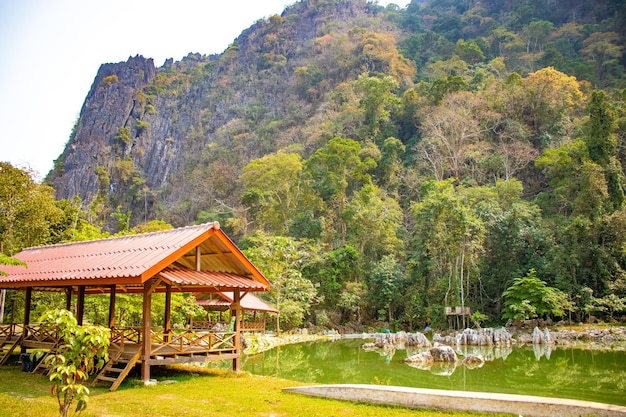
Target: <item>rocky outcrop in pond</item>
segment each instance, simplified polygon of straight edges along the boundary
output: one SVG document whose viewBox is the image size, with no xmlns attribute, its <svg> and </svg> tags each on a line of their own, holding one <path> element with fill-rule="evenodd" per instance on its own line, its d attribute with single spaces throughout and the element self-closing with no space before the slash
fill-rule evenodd
<svg viewBox="0 0 626 417">
<path fill-rule="evenodd" d="M 425 335 L 419 332 L 413 333 L 407 333 L 402 331 L 395 333 L 377 333 L 375 342 L 364 344 L 363 348 L 366 349 L 404 349 L 414 347 L 431 347 L 431 342 L 426 337 Z"/>
<path fill-rule="evenodd" d="M 452 335 L 441 336 L 440 334 L 434 334 L 433 339 L 433 343 L 437 343 L 452 346 L 461 346 L 465 345 L 476 346 L 508 346 L 512 344 L 512 335 L 504 328 L 495 329 L 491 328 L 481 329 L 476 330 L 467 328 L 463 332 Z"/>
<path fill-rule="evenodd" d="M 461 361 L 458 357 L 456 352 L 452 347 L 444 345 L 432 347 L 427 351 L 416 353 L 407 357 L 404 361 L 410 366 L 424 370 L 428 370 L 437 375 L 451 375 L 459 365 L 464 365 L 470 369 L 480 368 L 484 365 L 485 361 L 481 355 L 466 355 Z"/>
</svg>

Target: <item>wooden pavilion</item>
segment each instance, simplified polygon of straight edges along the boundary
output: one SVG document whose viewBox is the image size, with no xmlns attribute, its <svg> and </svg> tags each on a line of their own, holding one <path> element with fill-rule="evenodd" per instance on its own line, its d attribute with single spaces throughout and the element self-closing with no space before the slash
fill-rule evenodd
<svg viewBox="0 0 626 417">
<path fill-rule="evenodd" d="M 66 296 L 66 307 L 69 311 L 75 296 L 76 316 L 80 325 L 83 321 L 86 294 L 109 294 L 109 327 L 111 331 L 110 361 L 94 379 L 112 382 L 111 391 L 116 389 L 136 363 L 141 363 L 141 375 L 145 384 L 150 381 L 150 366 L 226 359 L 233 361 L 233 369 L 239 370 L 241 358 L 240 323 L 241 300 L 250 292 L 269 290 L 270 284 L 260 271 L 250 262 L 215 222 L 165 231 L 90 241 L 29 248 L 14 256 L 27 264 L 27 268 L 20 266 L 3 266 L 2 270 L 9 276 L 0 276 L 0 288 L 24 290 L 25 297 L 24 321 L 19 324 L 0 324 L 0 366 L 18 346 L 23 353 L 27 349 L 38 348 L 53 353 L 59 342 L 57 335 L 30 321 L 31 299 L 33 290 L 62 291 Z M 171 292 L 200 293 L 229 291 L 233 294 L 230 306 L 234 318 L 232 331 L 215 331 L 191 329 L 171 329 Z M 140 327 L 117 327 L 115 320 L 115 302 L 117 293 L 136 293 L 142 296 L 142 323 Z M 164 327 L 154 329 L 151 324 L 152 294 L 165 293 Z"/>
</svg>

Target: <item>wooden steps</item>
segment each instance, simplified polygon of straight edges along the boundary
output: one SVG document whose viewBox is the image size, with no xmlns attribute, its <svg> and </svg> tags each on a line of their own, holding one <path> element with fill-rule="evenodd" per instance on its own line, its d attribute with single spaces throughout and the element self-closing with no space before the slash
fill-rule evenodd
<svg viewBox="0 0 626 417">
<path fill-rule="evenodd" d="M 116 390 L 130 372 L 141 357 L 142 352 L 140 348 L 135 354 L 131 356 L 122 352 L 117 353 L 114 358 L 113 356 L 93 380 L 92 385 L 94 385 L 99 381 L 111 382 L 110 392 Z"/>
<path fill-rule="evenodd" d="M 57 346 L 55 345 L 51 350 L 45 351 L 44 355 L 41 357 L 37 364 L 32 371 L 32 373 L 35 373 L 40 372 L 47 375 L 50 374 L 51 368 L 52 367 L 47 366 L 46 362 L 48 357 L 56 354 L 57 352 Z"/>
<path fill-rule="evenodd" d="M 22 335 L 16 336 L 18 335 L 8 335 L 10 336 L 3 337 L 0 341 L 0 365 L 4 365 L 8 360 L 11 355 L 15 349 L 19 346 L 22 339 Z"/>
</svg>

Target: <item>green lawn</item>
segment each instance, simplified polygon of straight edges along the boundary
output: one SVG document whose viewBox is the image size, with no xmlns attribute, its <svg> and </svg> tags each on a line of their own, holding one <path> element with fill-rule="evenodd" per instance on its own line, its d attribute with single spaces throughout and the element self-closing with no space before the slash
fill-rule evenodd
<svg viewBox="0 0 626 417">
<path fill-rule="evenodd" d="M 293 416 L 374 416 L 378 417 L 405 416 L 425 417 L 430 416 L 494 416 L 487 414 L 442 412 L 431 410 L 419 410 L 361 404 L 301 396 L 282 392 L 282 388 L 303 384 L 275 378 L 255 376 L 245 373 L 236 374 L 228 371 L 167 368 L 167 372 L 154 373 L 160 384 L 147 387 L 136 384 L 134 378 L 129 377 L 116 392 L 111 392 L 105 387 L 92 388 L 88 409 L 81 416 L 117 417 L 128 416 L 136 417 L 175 416 L 263 416 L 270 417 Z M 37 417 L 58 416 L 56 398 L 51 396 L 50 384 L 45 376 L 22 372 L 18 366 L 1 366 L 0 371 L 0 415 L 7 417 Z"/>
</svg>

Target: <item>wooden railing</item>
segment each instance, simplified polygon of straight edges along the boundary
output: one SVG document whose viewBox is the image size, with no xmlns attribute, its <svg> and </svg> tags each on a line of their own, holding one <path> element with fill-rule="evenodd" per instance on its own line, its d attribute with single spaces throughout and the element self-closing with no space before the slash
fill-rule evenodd
<svg viewBox="0 0 626 417">
<path fill-rule="evenodd" d="M 152 328 L 150 337 L 152 345 L 151 356 L 165 356 L 236 353 L 235 338 L 236 332 L 228 331 L 213 331 L 186 329 L 182 330 L 173 330 L 167 333 L 161 328 Z M 27 335 L 23 341 L 28 342 L 31 347 L 39 347 L 43 348 L 58 344 L 60 340 L 58 329 L 42 327 L 38 324 L 22 325 L 8 324 L 0 326 L 0 339 L 25 331 Z M 142 332 L 140 327 L 127 327 L 125 328 L 115 328 L 111 329 L 110 351 L 119 352 L 125 352 L 125 344 L 142 345 Z"/>
<path fill-rule="evenodd" d="M 190 330 L 186 330 L 181 332 L 172 332 L 168 333 L 152 331 L 151 338 L 153 345 L 151 353 L 152 356 L 167 356 L 191 354 L 208 353 L 233 352 L 236 349 L 234 339 L 236 332 L 211 332 Z"/>
<path fill-rule="evenodd" d="M 8 339 L 16 335 L 21 335 L 23 331 L 23 326 L 20 324 L 11 323 L 13 324 L 0 324 L 0 340 Z"/>
<path fill-rule="evenodd" d="M 242 331 L 264 331 L 265 329 L 265 323 L 263 322 L 244 322 L 242 325 Z"/>
<path fill-rule="evenodd" d="M 23 341 L 26 342 L 41 344 L 57 344 L 60 340 L 59 329 L 55 327 L 53 328 L 43 327 L 39 324 L 29 324 L 23 326 L 24 331 L 26 335 Z"/>
<path fill-rule="evenodd" d="M 220 326 L 226 329 L 230 323 L 226 322 L 199 321 L 193 321 L 190 326 L 191 329 L 196 330 L 210 331 Z M 241 325 L 241 331 L 265 331 L 265 322 L 248 322 L 244 321 Z"/>
<path fill-rule="evenodd" d="M 200 330 L 209 331 L 215 328 L 222 328 L 226 329 L 228 327 L 229 323 L 225 321 L 201 321 L 193 320 L 190 325 L 189 328 L 196 330 Z"/>
</svg>

